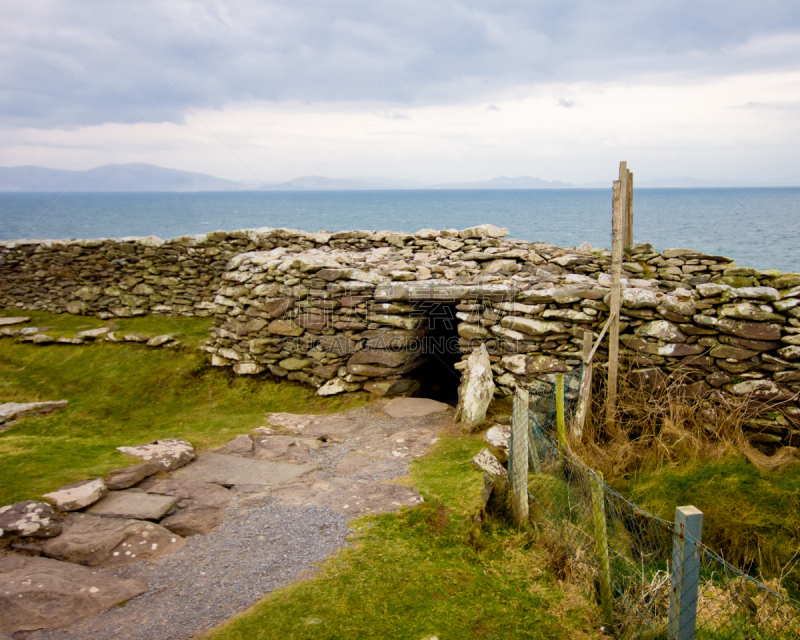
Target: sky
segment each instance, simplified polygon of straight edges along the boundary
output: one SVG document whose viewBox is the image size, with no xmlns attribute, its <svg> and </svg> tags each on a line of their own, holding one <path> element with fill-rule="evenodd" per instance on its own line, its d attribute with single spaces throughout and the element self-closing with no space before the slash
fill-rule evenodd
<svg viewBox="0 0 800 640">
<path fill-rule="evenodd" d="M 4 0 L 0 5 L 0 166 L 31 165 L 80 171 L 111 163 L 143 162 L 251 183 L 273 183 L 308 175 L 347 178 L 387 177 L 431 183 L 478 181 L 500 176 L 527 176 L 578 183 L 612 180 L 622 159 L 640 180 L 676 176 L 747 185 L 800 185 L 800 3 L 788 0 L 658 0 L 642 1 L 400 0 L 379 3 L 372 0 L 195 0 Z"/>
</svg>

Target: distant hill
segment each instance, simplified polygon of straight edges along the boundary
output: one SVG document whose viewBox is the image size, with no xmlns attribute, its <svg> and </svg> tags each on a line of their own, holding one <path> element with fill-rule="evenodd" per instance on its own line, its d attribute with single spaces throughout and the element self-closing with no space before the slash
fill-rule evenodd
<svg viewBox="0 0 800 640">
<path fill-rule="evenodd" d="M 264 185 L 261 189 L 276 191 L 321 190 L 380 190 L 403 189 L 422 189 L 431 188 L 422 183 L 410 180 L 386 178 L 366 178 L 356 179 L 330 178 L 322 176 L 304 176 L 282 183 Z"/>
<path fill-rule="evenodd" d="M 498 177 L 485 181 L 461 183 L 452 183 L 433 185 L 427 188 L 436 189 L 550 189 L 573 188 L 577 185 L 559 181 L 549 181 L 543 180 L 529 176 L 523 176 L 514 178 L 504 177 Z"/>
<path fill-rule="evenodd" d="M 91 169 L 85 172 L 51 169 L 32 166 L 14 167 L 0 167 L 0 192 L 63 192 L 67 190 L 74 192 L 185 192 L 208 191 L 235 191 L 253 188 L 241 183 L 218 178 L 204 174 L 164 168 L 148 164 L 111 164 Z"/>
</svg>

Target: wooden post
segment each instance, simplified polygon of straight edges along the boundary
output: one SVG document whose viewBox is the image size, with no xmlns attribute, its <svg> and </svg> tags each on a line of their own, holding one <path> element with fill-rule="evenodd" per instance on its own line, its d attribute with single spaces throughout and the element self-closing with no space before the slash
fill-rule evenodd
<svg viewBox="0 0 800 640">
<path fill-rule="evenodd" d="M 604 493 L 602 475 L 598 472 L 589 472 L 591 488 L 592 513 L 593 517 L 596 558 L 600 573 L 599 577 L 601 603 L 604 621 L 610 633 L 613 622 L 613 600 L 607 534 Z"/>
<path fill-rule="evenodd" d="M 693 506 L 676 507 L 669 616 L 668 621 L 668 636 L 670 640 L 693 640 L 695 636 L 700 564 L 700 548 L 703 514 Z"/>
<path fill-rule="evenodd" d="M 606 428 L 610 431 L 614 429 L 617 400 L 619 357 L 619 320 L 621 304 L 621 276 L 624 212 L 627 205 L 627 171 L 626 162 L 622 161 L 620 165 L 620 180 L 614 182 L 613 188 L 612 223 L 612 253 L 611 276 L 610 311 L 614 315 L 608 320 L 611 324 L 609 332 L 609 358 L 608 381 L 606 411 Z"/>
<path fill-rule="evenodd" d="M 565 402 L 564 379 L 564 375 L 560 373 L 556 375 L 556 406 L 558 442 L 563 454 L 566 454 L 567 446 L 565 419 Z"/>
<path fill-rule="evenodd" d="M 592 362 L 592 354 L 593 333 L 590 331 L 584 331 L 583 340 L 583 363 L 584 369 L 581 381 L 581 386 L 578 406 L 576 410 L 573 428 L 573 435 L 577 438 L 581 438 L 586 421 L 587 416 L 591 409 Z"/>
<path fill-rule="evenodd" d="M 518 526 L 527 522 L 529 515 L 528 492 L 528 463 L 529 455 L 528 432 L 528 392 L 518 389 L 513 399 L 510 444 L 509 442 L 511 466 L 509 470 L 511 488 L 512 510 L 513 519 Z"/>
<path fill-rule="evenodd" d="M 626 215 L 624 248 L 629 248 L 633 246 L 634 242 L 634 236 L 633 203 L 633 173 L 626 169 L 627 173 L 627 205 L 625 213 Z"/>
</svg>

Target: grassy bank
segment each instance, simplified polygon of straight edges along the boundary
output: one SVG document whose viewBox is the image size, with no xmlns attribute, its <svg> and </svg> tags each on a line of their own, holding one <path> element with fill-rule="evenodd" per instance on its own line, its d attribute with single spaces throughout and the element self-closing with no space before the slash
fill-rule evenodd
<svg viewBox="0 0 800 640">
<path fill-rule="evenodd" d="M 366 402 L 366 394 L 356 394 L 344 398 L 324 399 L 302 386 L 236 376 L 208 365 L 207 357 L 195 347 L 206 337 L 209 319 L 149 318 L 115 320 L 121 332 L 135 332 L 151 335 L 177 332 L 186 349 L 153 349 L 134 343 L 42 346 L 16 342 L 11 338 L 0 338 L 0 402 L 24 402 L 67 399 L 70 405 L 47 416 L 25 418 L 0 435 L 0 505 L 38 496 L 66 483 L 105 475 L 109 470 L 137 462 L 114 450 L 118 446 L 137 444 L 169 437 L 184 438 L 199 448 L 214 447 L 264 423 L 265 413 L 276 411 L 319 413 L 343 410 Z M 33 312 L 30 325 L 54 327 L 48 334 L 70 336 L 82 329 L 109 325 L 95 318 Z M 24 315 L 8 311 L 2 315 Z"/>
</svg>

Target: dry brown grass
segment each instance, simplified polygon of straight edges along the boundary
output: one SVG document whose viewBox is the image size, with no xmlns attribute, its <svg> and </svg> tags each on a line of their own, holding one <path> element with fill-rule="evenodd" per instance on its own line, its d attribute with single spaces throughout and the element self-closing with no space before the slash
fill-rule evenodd
<svg viewBox="0 0 800 640">
<path fill-rule="evenodd" d="M 591 411 L 581 439 L 571 441 L 572 448 L 589 466 L 602 471 L 610 481 L 642 470 L 655 471 L 664 465 L 693 461 L 717 461 L 732 453 L 741 453 L 758 469 L 768 471 L 800 463 L 800 450 L 794 447 L 779 447 L 768 454 L 753 446 L 745 436 L 743 427 L 748 420 L 780 409 L 780 404 L 759 402 L 745 396 L 737 397 L 713 392 L 697 399 L 687 393 L 688 386 L 694 382 L 690 372 L 677 371 L 670 376 L 666 384 L 655 390 L 638 387 L 627 380 L 621 380 L 615 423 L 610 429 L 605 423 L 605 380 L 600 376 L 595 377 Z"/>
</svg>

